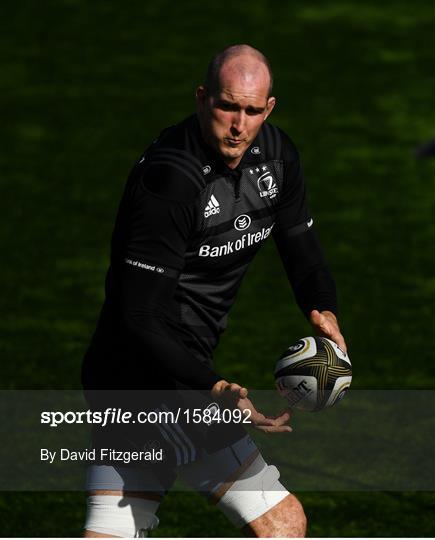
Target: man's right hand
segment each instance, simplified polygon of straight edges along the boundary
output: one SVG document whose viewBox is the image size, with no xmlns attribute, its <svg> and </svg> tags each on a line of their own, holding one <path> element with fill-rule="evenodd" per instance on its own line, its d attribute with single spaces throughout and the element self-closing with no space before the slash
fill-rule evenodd
<svg viewBox="0 0 435 540">
<path fill-rule="evenodd" d="M 292 428 L 288 425 L 291 415 L 289 410 L 285 410 L 275 417 L 266 416 L 257 410 L 248 396 L 248 390 L 235 383 L 230 383 L 224 380 L 220 380 L 212 387 L 211 394 L 214 399 L 221 404 L 226 407 L 236 408 L 243 412 L 248 409 L 251 413 L 250 420 L 255 428 L 263 432 L 270 433 L 292 432 Z"/>
</svg>

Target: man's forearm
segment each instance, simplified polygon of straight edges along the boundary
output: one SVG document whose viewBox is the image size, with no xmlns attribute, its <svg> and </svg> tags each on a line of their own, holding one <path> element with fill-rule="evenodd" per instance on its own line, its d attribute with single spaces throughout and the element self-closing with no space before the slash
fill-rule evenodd
<svg viewBox="0 0 435 540">
<path fill-rule="evenodd" d="M 335 283 L 326 264 L 318 239 L 312 229 L 301 234 L 294 236 L 286 235 L 285 231 L 275 236 L 277 247 L 298 304 L 304 314 L 308 319 L 313 308 L 319 311 L 328 311 L 337 314 L 337 299 Z"/>
</svg>

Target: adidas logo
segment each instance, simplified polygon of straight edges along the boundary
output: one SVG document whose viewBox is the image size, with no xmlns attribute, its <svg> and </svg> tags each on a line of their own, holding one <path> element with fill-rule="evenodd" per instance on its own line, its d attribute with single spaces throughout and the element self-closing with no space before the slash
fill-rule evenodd
<svg viewBox="0 0 435 540">
<path fill-rule="evenodd" d="M 212 215 L 221 213 L 220 212 L 220 206 L 218 201 L 214 195 L 211 195 L 210 199 L 205 209 L 204 213 L 204 217 L 207 218 Z"/>
</svg>

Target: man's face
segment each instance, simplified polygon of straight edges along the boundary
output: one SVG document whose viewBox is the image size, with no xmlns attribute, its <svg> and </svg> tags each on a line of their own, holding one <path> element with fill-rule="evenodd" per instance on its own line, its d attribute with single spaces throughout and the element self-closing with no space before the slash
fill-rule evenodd
<svg viewBox="0 0 435 540">
<path fill-rule="evenodd" d="M 255 138 L 262 124 L 273 109 L 276 98 L 268 97 L 269 85 L 268 73 L 261 71 L 256 76 L 246 77 L 237 72 L 223 73 L 221 77 L 221 87 L 214 95 L 209 95 L 205 87 L 199 87 L 197 91 L 198 113 L 203 135 L 207 143 L 218 152 L 229 167 L 234 168 L 239 164 L 244 153 Z"/>
</svg>

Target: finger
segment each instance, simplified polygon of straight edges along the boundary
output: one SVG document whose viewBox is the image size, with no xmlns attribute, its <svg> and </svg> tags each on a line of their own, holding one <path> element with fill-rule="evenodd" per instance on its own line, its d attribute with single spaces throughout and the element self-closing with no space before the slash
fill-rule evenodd
<svg viewBox="0 0 435 540">
<path fill-rule="evenodd" d="M 244 399 L 247 398 L 248 394 L 248 392 L 247 388 L 243 387 L 241 389 L 240 387 L 239 395 L 240 399 Z"/>
<path fill-rule="evenodd" d="M 235 383 L 231 383 L 226 386 L 224 390 L 224 397 L 226 397 L 226 399 L 231 401 L 235 401 L 239 399 L 246 394 L 247 394 L 247 390 L 239 385 Z"/>
<path fill-rule="evenodd" d="M 256 426 L 275 426 L 276 424 L 276 420 L 271 418 L 265 417 L 264 415 L 260 414 L 256 415 L 252 414 L 251 419 L 252 423 Z"/>
<path fill-rule="evenodd" d="M 230 383 L 225 387 L 225 391 L 231 393 L 233 393 L 237 392 L 238 393 L 241 387 L 236 383 Z"/>
<path fill-rule="evenodd" d="M 317 330 L 326 334 L 329 334 L 332 330 L 331 324 L 325 316 L 316 310 L 314 310 L 310 313 L 312 313 L 310 320 L 311 323 Z"/>
<path fill-rule="evenodd" d="M 265 433 L 289 433 L 293 431 L 293 429 L 289 426 L 256 426 L 257 429 Z"/>
<path fill-rule="evenodd" d="M 335 341 L 339 347 L 343 352 L 347 353 L 347 347 L 344 339 L 342 335 L 340 334 L 337 338 L 337 340 Z"/>
<path fill-rule="evenodd" d="M 277 417 L 266 417 L 260 413 L 251 418 L 256 426 L 273 427 L 278 427 L 286 425 L 290 420 L 290 416 L 287 411 L 286 413 Z"/>
<path fill-rule="evenodd" d="M 324 317 L 324 320 L 320 324 L 316 325 L 317 331 L 325 337 L 329 338 L 335 342 L 341 335 L 339 331 L 337 326 L 329 321 Z"/>
<path fill-rule="evenodd" d="M 272 418 L 275 420 L 276 425 L 282 425 L 286 424 L 290 421 L 291 415 L 288 411 L 284 411 L 284 412 Z"/>
<path fill-rule="evenodd" d="M 341 350 L 346 353 L 347 351 L 347 347 L 344 338 L 340 332 L 341 331 L 335 330 L 328 335 L 329 338 L 336 343 Z"/>
<path fill-rule="evenodd" d="M 288 425 L 290 421 L 290 415 L 287 413 L 284 414 L 276 418 L 275 419 L 275 425 L 279 426 Z"/>
<path fill-rule="evenodd" d="M 310 320 L 312 324 L 318 324 L 319 319 L 320 321 L 321 316 L 320 312 L 317 310 L 312 310 L 310 314 Z"/>
<path fill-rule="evenodd" d="M 250 418 L 251 422 L 256 426 L 272 426 L 276 425 L 276 420 L 272 418 L 268 417 L 257 411 L 253 411 Z"/>
<path fill-rule="evenodd" d="M 236 395 L 242 399 L 246 398 L 248 394 L 248 390 L 244 387 L 242 387 L 236 383 L 230 383 L 225 389 L 226 391 Z"/>
</svg>

